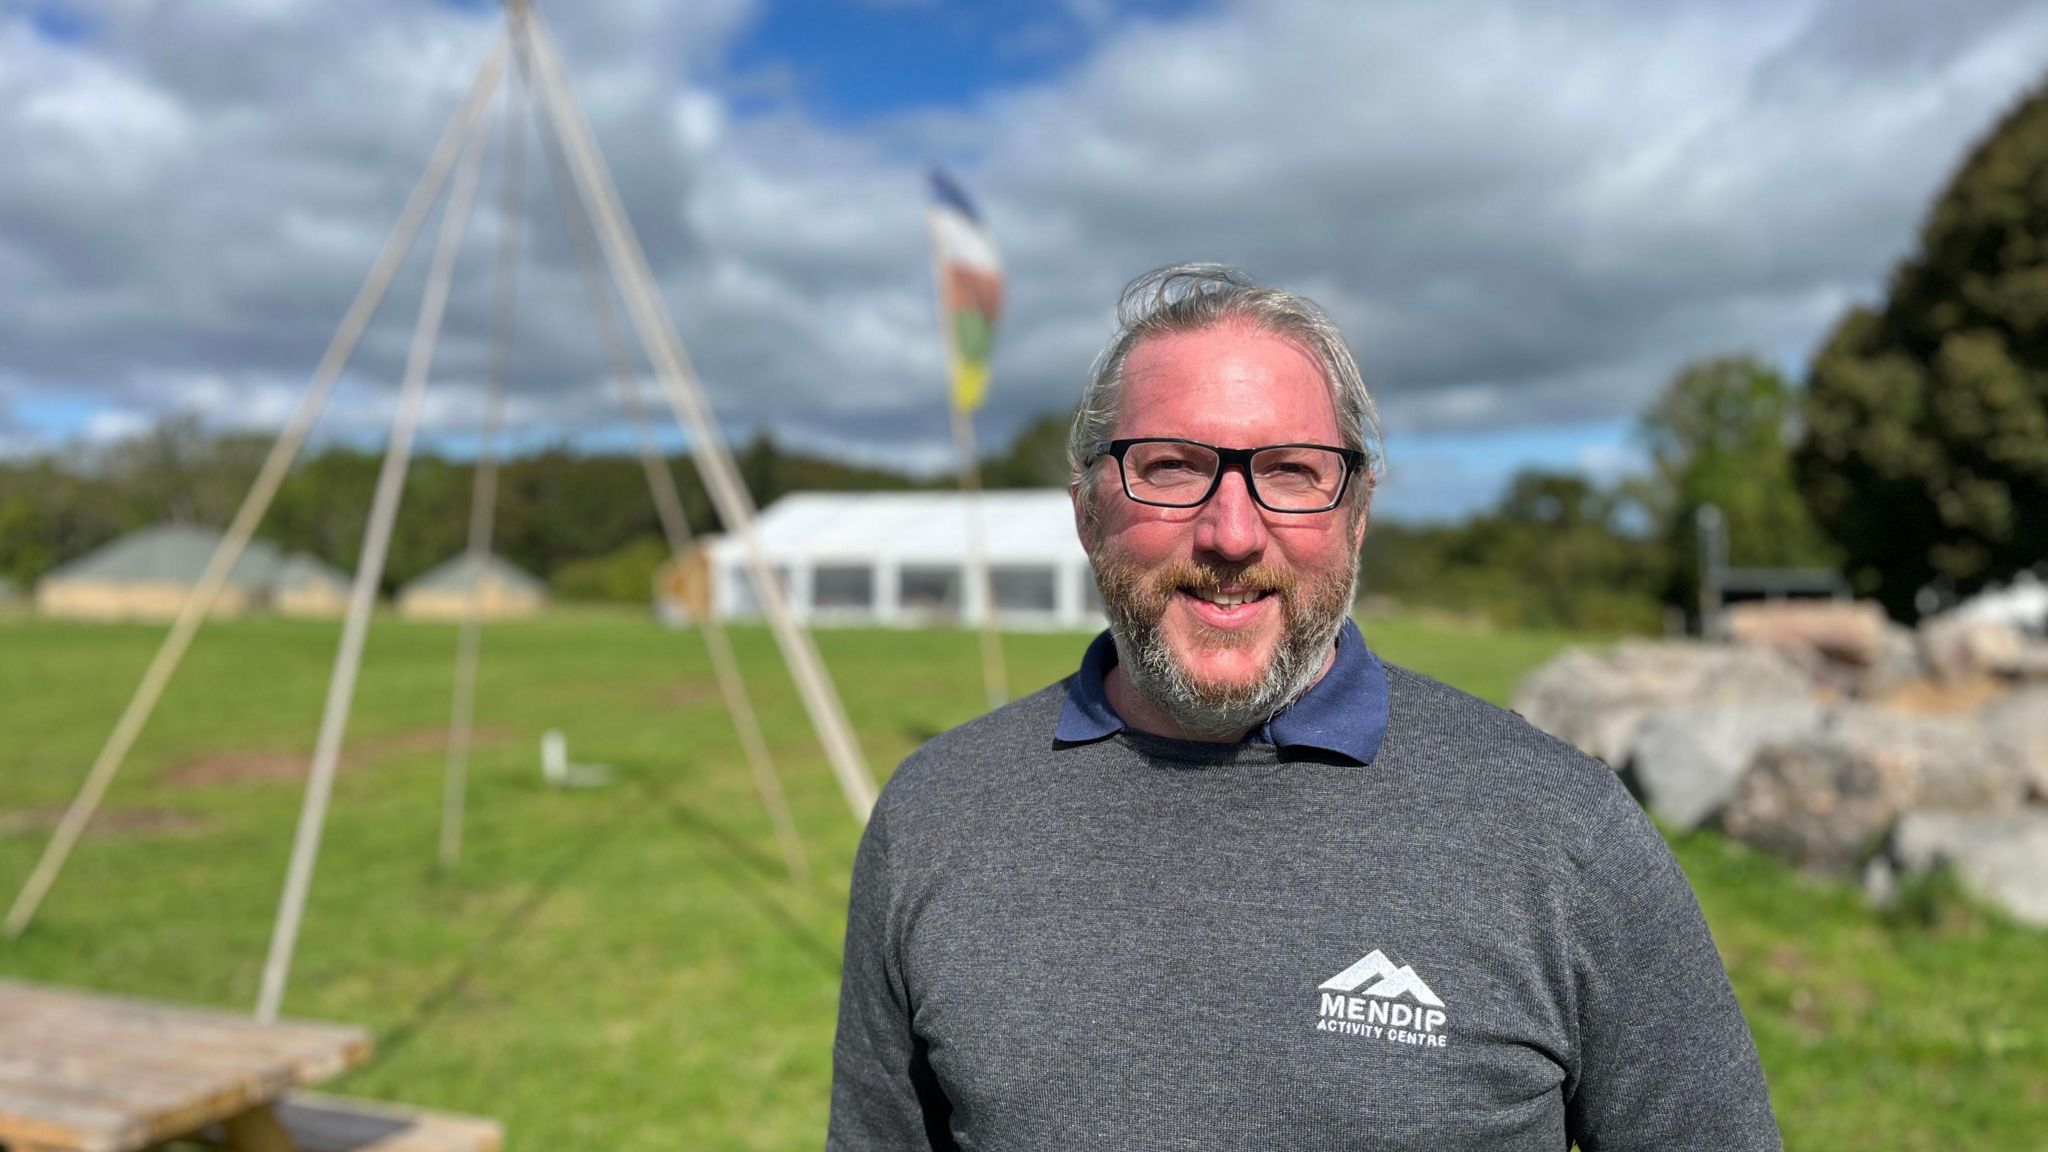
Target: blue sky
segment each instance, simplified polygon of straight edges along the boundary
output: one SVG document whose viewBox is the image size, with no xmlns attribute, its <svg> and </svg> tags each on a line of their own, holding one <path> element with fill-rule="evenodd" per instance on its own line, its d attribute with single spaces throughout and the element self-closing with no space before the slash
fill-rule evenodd
<svg viewBox="0 0 2048 1152">
<path fill-rule="evenodd" d="M 1104 36 L 1134 21 L 1169 21 L 1197 14 L 1204 6 L 1191 0 L 1168 0 L 1088 6 L 1009 0 L 976 3 L 799 0 L 767 3 L 746 24 L 727 61 L 741 114 L 789 100 L 822 123 L 855 127 L 902 114 L 967 107 L 986 94 L 1048 81 L 1075 67 Z"/>
<path fill-rule="evenodd" d="M 1391 463 L 1379 514 L 1400 518 L 1457 516 L 1492 502 L 1518 467 L 1579 469 L 1608 480 L 1637 465 L 1633 418 L 1689 360 L 1749 351 L 1795 374 L 1848 306 L 1875 298 L 1963 153 L 2048 67 L 2048 7 L 2016 0 L 1678 0 L 1648 6 L 1620 0 L 1246 0 L 1026 3 L 615 0 L 599 5 L 542 4 L 725 432 L 941 474 L 952 462 L 923 211 L 925 165 L 943 160 L 976 196 L 1002 250 L 1009 284 L 983 444 L 1072 403 L 1124 280 L 1172 260 L 1219 259 L 1319 299 L 1346 330 L 1380 405 Z M 0 299 L 0 454 L 101 448 L 172 413 L 259 434 L 284 421 L 490 38 L 499 9 L 481 0 L 233 0 L 157 5 L 0 0 Z M 568 241 L 537 163 L 529 164 L 510 412 L 518 443 L 628 444 Z M 434 367 L 426 441 L 456 450 L 473 441 L 490 345 L 489 249 L 504 230 L 492 161 Z M 420 244 L 360 350 L 319 434 L 370 443 L 385 436 L 425 261 Z"/>
</svg>

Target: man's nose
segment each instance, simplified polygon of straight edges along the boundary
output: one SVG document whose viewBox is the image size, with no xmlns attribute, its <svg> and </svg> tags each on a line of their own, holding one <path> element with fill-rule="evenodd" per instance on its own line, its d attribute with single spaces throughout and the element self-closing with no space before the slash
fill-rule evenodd
<svg viewBox="0 0 2048 1152">
<path fill-rule="evenodd" d="M 1262 511 L 1252 498 L 1247 481 L 1241 470 L 1232 468 L 1225 472 L 1214 495 L 1202 508 L 1196 524 L 1195 547 L 1231 561 L 1246 560 L 1262 551 L 1267 541 L 1267 530 Z"/>
</svg>

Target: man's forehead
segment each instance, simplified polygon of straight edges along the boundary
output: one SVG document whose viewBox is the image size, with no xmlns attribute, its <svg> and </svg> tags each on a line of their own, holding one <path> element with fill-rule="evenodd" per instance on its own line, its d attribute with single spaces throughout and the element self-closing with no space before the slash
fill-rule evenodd
<svg viewBox="0 0 2048 1152">
<path fill-rule="evenodd" d="M 1132 348 L 1123 365 L 1125 400 L 1118 422 L 1118 435 L 1187 434 L 1176 429 L 1133 432 L 1133 424 L 1178 423 L 1181 419 L 1224 416 L 1224 409 L 1238 410 L 1248 416 L 1306 419 L 1318 426 L 1335 423 L 1334 404 L 1321 362 L 1296 340 L 1240 323 L 1226 323 L 1194 331 L 1147 336 Z"/>
</svg>

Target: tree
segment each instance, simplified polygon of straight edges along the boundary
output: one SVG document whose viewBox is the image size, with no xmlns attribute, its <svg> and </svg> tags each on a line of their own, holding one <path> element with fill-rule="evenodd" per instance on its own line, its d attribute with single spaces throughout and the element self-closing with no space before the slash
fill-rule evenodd
<svg viewBox="0 0 2048 1152">
<path fill-rule="evenodd" d="M 1495 509 L 1458 524 L 1412 526 L 1382 521 L 1371 526 L 1362 552 L 1361 591 L 1411 603 L 1484 614 L 1506 625 L 1622 630 L 1652 630 L 1660 623 L 1655 591 L 1664 569 L 1656 541 L 1628 528 L 1643 521 L 1630 490 L 1601 488 L 1576 474 L 1526 470 L 1517 474 Z"/>
<path fill-rule="evenodd" d="M 1721 511 L 1726 527 L 1731 565 L 1764 567 L 1835 566 L 1838 558 L 1810 514 L 1793 477 L 1792 452 L 1799 395 L 1783 375 L 1754 357 L 1738 356 L 1699 362 L 1684 368 L 1641 419 L 1639 430 L 1653 462 L 1648 501 L 1671 563 L 1664 594 L 1667 603 L 1690 605 L 1696 602 L 1698 566 L 1696 516 L 1702 505 L 1713 504 Z"/>
<path fill-rule="evenodd" d="M 1805 409 L 1805 436 L 1796 454 L 1798 480 L 1818 520 L 1845 552 L 1849 576 L 1859 592 L 1878 596 L 1895 616 L 1909 617 L 1917 589 L 1942 577 L 1963 593 L 2012 575 L 2048 556 L 2048 87 L 2025 99 L 1971 154 L 1932 210 L 1916 253 L 1896 269 L 1883 307 L 1854 309 L 1842 320 L 1813 364 Z"/>
<path fill-rule="evenodd" d="M 983 481 L 988 488 L 1067 487 L 1071 478 L 1067 457 L 1067 442 L 1073 414 L 1054 412 L 1039 416 L 1020 430 L 1005 453 L 986 461 L 983 467 Z"/>
</svg>

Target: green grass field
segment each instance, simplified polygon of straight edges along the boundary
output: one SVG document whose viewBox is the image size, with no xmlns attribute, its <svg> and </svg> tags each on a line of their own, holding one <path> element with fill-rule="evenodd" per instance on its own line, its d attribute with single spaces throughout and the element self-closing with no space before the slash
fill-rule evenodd
<svg viewBox="0 0 2048 1152">
<path fill-rule="evenodd" d="M 824 1134 L 844 897 L 857 834 L 764 630 L 734 633 L 818 876 L 808 892 L 788 885 L 697 639 L 626 615 L 568 613 L 487 632 L 466 856 L 451 876 L 433 865 L 455 630 L 382 619 L 374 630 L 286 1013 L 374 1028 L 379 1058 L 332 1089 L 494 1115 L 508 1124 L 511 1149 L 819 1148 Z M 2048 935 L 2009 926 L 1932 884 L 1887 916 L 1869 912 L 1848 889 L 1804 879 L 1711 833 L 1676 841 L 1750 1016 L 1790 1148 L 2048 1148 Z M 202 636 L 90 834 L 27 937 L 0 945 L 0 974 L 197 1003 L 252 1006 L 335 642 L 335 625 L 258 620 L 212 627 Z M 56 624 L 0 618 L 0 899 L 11 901 L 160 638 L 161 628 Z M 978 652 L 971 633 L 828 631 L 817 636 L 878 777 L 925 738 L 981 710 Z M 1503 702 L 1522 673 L 1569 641 L 1566 636 L 1458 631 L 1411 621 L 1371 619 L 1366 634 L 1385 656 Z M 1020 690 L 1056 680 L 1077 662 L 1084 636 L 1016 634 L 1005 639 L 1011 680 Z M 546 727 L 566 730 L 574 759 L 614 765 L 614 785 L 573 793 L 543 787 L 535 748 Z"/>
</svg>

